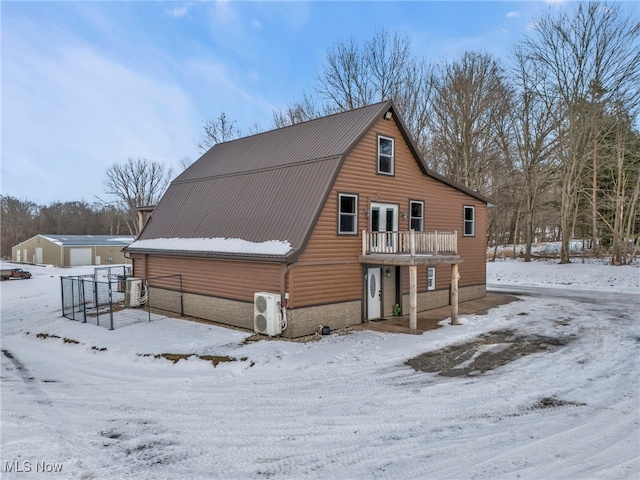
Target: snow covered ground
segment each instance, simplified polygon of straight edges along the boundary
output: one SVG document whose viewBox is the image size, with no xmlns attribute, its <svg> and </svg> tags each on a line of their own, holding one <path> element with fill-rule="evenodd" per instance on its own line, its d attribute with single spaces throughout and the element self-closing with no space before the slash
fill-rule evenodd
<svg viewBox="0 0 640 480">
<path fill-rule="evenodd" d="M 632 293 L 640 294 L 640 265 L 628 266 L 618 266 L 604 265 L 596 260 L 587 261 L 582 264 L 579 259 L 573 263 L 563 265 L 554 260 L 546 261 L 535 261 L 528 263 L 520 261 L 497 259 L 496 262 L 487 262 L 487 285 L 527 286 L 544 287 L 569 290 L 581 290 L 593 292 L 609 292 Z"/>
<path fill-rule="evenodd" d="M 2 478 L 33 478 L 33 471 L 51 471 L 51 478 L 96 479 L 303 479 L 439 479 L 588 479 L 640 479 L 640 333 L 637 304 L 611 301 L 617 291 L 640 295 L 640 268 L 503 261 L 488 264 L 488 283 L 503 285 L 510 283 L 610 293 L 602 304 L 555 298 L 526 297 L 490 311 L 487 315 L 461 317 L 462 326 L 448 326 L 417 336 L 357 331 L 305 343 L 275 340 L 243 343 L 250 333 L 163 317 L 113 330 L 60 318 L 60 275 L 91 273 L 91 268 L 60 269 L 30 266 L 34 279 L 1 282 L 2 356 Z M 564 340 L 563 346 L 520 358 L 504 366 L 477 375 L 449 377 L 414 370 L 404 363 L 412 357 L 476 338 L 486 332 L 508 329 L 522 335 L 540 335 Z M 157 355 L 164 353 L 226 356 L 237 360 L 217 364 L 193 356 L 175 363 Z"/>
</svg>

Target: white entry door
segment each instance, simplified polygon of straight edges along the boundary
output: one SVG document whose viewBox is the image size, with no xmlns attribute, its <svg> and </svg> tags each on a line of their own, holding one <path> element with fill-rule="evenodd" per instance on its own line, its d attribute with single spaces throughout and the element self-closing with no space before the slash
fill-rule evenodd
<svg viewBox="0 0 640 480">
<path fill-rule="evenodd" d="M 381 303 L 382 299 L 381 292 L 381 268 L 369 268 L 367 276 L 368 279 L 367 284 L 367 320 L 377 319 L 381 317 Z"/>
<path fill-rule="evenodd" d="M 375 253 L 394 253 L 397 249 L 397 238 L 391 232 L 398 232 L 398 205 L 393 204 L 371 203 L 371 232 L 384 232 L 379 235 L 373 235 L 371 249 Z"/>
<path fill-rule="evenodd" d="M 40 264 L 44 263 L 43 262 L 43 248 L 41 247 L 36 247 L 35 250 L 35 263 Z"/>
</svg>

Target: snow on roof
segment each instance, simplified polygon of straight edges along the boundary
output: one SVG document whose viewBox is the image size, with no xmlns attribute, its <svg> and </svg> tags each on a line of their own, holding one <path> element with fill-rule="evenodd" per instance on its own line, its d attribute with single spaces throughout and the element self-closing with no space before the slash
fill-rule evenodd
<svg viewBox="0 0 640 480">
<path fill-rule="evenodd" d="M 45 235 L 41 235 L 42 237 L 43 238 L 51 242 L 60 246 L 64 245 L 63 244 L 63 242 L 59 240 Z"/>
<path fill-rule="evenodd" d="M 181 251 L 206 252 L 241 254 L 268 255 L 286 255 L 291 249 L 291 244 L 287 241 L 271 240 L 257 243 L 235 238 L 160 238 L 154 239 L 138 240 L 129 245 L 128 250 L 158 250 Z"/>
<path fill-rule="evenodd" d="M 93 235 L 63 235 L 41 234 L 39 236 L 59 246 L 111 246 L 111 244 L 115 244 L 119 246 L 126 246 L 135 240 L 132 236 Z"/>
</svg>

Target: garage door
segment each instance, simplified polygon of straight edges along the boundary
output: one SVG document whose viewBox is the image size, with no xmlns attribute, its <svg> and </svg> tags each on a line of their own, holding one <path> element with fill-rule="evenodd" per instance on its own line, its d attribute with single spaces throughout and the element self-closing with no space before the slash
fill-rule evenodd
<svg viewBox="0 0 640 480">
<path fill-rule="evenodd" d="M 92 265 L 92 248 L 71 248 L 70 251 L 70 266 L 87 265 Z"/>
</svg>

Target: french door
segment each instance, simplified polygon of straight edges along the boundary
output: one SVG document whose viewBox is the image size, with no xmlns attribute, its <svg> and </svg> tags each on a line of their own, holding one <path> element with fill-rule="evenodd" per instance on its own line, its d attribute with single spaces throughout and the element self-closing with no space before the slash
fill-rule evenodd
<svg viewBox="0 0 640 480">
<path fill-rule="evenodd" d="M 372 235 L 372 240 L 371 251 L 381 253 L 392 253 L 397 251 L 397 236 L 393 232 L 398 232 L 398 205 L 394 204 L 372 203 L 371 207 L 370 224 L 371 232 L 379 232 L 381 233 Z"/>
</svg>

